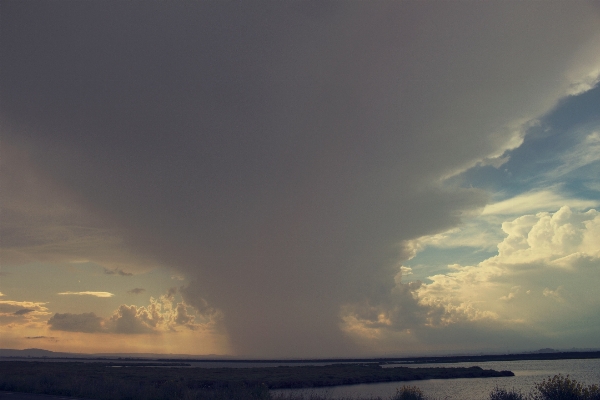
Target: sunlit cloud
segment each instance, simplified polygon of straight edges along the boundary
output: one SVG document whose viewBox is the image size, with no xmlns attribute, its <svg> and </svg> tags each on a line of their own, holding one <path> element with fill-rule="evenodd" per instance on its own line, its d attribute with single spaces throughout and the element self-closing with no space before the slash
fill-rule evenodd
<svg viewBox="0 0 600 400">
<path fill-rule="evenodd" d="M 16 326 L 33 323 L 37 322 L 51 314 L 46 306 L 47 302 L 18 301 L 8 300 L 0 300 L 0 325 L 7 326 L 7 325 Z"/>
<path fill-rule="evenodd" d="M 547 210 L 557 210 L 565 205 L 578 209 L 585 209 L 597 206 L 600 202 L 593 200 L 589 200 L 565 197 L 557 191 L 549 189 L 547 190 L 537 190 L 518 195 L 514 197 L 498 202 L 487 205 L 482 212 L 482 216 L 491 215 L 521 215 L 526 213 Z"/>
<path fill-rule="evenodd" d="M 92 296 L 96 297 L 105 298 L 113 297 L 114 295 L 113 293 L 107 292 L 84 291 L 79 292 L 66 291 L 68 292 L 62 292 L 57 294 L 62 295 L 75 295 Z"/>
<path fill-rule="evenodd" d="M 48 325 L 51 330 L 72 332 L 91 333 L 139 334 L 155 334 L 167 332 L 175 332 L 180 328 L 186 328 L 190 330 L 209 330 L 214 328 L 222 318 L 220 311 L 210 307 L 199 310 L 183 302 L 175 302 L 175 292 L 172 287 L 168 292 L 157 299 L 151 297 L 149 306 L 139 306 L 122 304 L 107 318 L 100 317 L 93 312 L 74 314 L 76 313 L 57 313 L 48 320 Z"/>
<path fill-rule="evenodd" d="M 545 328 L 535 328 L 540 341 L 560 333 L 564 326 L 595 314 L 600 304 L 600 295 L 595 288 L 600 270 L 600 212 L 593 210 L 582 212 L 563 207 L 556 212 L 521 216 L 501 224 L 506 237 L 497 245 L 498 254 L 475 265 L 449 265 L 446 273 L 429 276 L 426 282 L 403 282 L 403 274 L 412 272 L 404 267 L 399 271 L 395 286 L 388 296 L 377 302 L 349 304 L 342 309 L 345 330 L 351 335 L 382 340 L 393 340 L 402 331 L 404 339 L 410 330 L 416 335 L 412 340 L 432 335 L 428 330 L 456 326 L 468 326 L 473 330 L 485 328 L 499 331 L 507 327 L 526 336 L 534 323 L 543 322 Z M 593 338 L 582 332 L 582 340 L 593 346 Z M 600 333 L 600 327 L 592 324 L 587 328 Z"/>
<path fill-rule="evenodd" d="M 568 95 L 575 96 L 583 93 L 593 88 L 600 83 L 600 68 L 593 66 L 598 64 L 598 60 L 590 63 L 590 67 L 588 67 L 588 73 L 581 76 L 576 80 L 570 84 L 567 93 Z M 600 46 L 596 51 L 596 53 L 600 53 Z"/>
</svg>

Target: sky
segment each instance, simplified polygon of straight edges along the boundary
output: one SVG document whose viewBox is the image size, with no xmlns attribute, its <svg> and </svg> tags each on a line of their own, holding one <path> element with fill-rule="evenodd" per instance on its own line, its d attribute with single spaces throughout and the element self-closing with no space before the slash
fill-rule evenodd
<svg viewBox="0 0 600 400">
<path fill-rule="evenodd" d="M 496 352 L 600 347 L 600 84 L 600 2 L 420 1 L 326 2 L 306 1 L 205 2 L 19 1 L 0 2 L 0 201 L 0 347 L 93 353 L 142 352 L 268 358 L 344 357 Z"/>
</svg>

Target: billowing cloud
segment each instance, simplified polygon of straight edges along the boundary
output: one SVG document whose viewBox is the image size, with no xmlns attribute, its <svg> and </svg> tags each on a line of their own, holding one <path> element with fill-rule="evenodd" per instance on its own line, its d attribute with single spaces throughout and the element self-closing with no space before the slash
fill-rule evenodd
<svg viewBox="0 0 600 400">
<path fill-rule="evenodd" d="M 60 295 L 73 295 L 86 296 L 90 296 L 104 298 L 113 297 L 114 295 L 115 294 L 109 292 L 93 291 L 84 291 L 76 292 L 69 291 L 65 292 L 57 293 Z"/>
<path fill-rule="evenodd" d="M 103 319 L 92 312 L 88 313 L 75 314 L 71 313 L 57 313 L 48 320 L 49 329 L 61 331 L 80 332 L 90 333 L 101 332 L 104 330 Z"/>
<path fill-rule="evenodd" d="M 10 226 L 20 240 L 8 245 L 14 264 L 28 260 L 96 260 L 110 270 L 137 271 L 143 257 L 186 278 L 182 294 L 186 303 L 200 310 L 209 304 L 221 310 L 235 354 L 269 356 L 318 356 L 355 354 L 360 351 L 348 329 L 409 334 L 412 326 L 444 326 L 503 319 L 502 310 L 486 309 L 462 298 L 446 299 L 453 281 L 488 281 L 504 270 L 471 271 L 457 266 L 456 275 L 438 276 L 431 284 L 397 283 L 398 265 L 411 255 L 404 242 L 449 230 L 486 205 L 488 192 L 444 183 L 444 179 L 476 165 L 505 163 L 504 152 L 522 145 L 527 128 L 565 96 L 590 85 L 600 64 L 599 13 L 595 3 L 484 2 L 474 3 L 385 2 L 375 3 L 253 3 L 252 9 L 228 3 L 195 2 L 149 6 L 118 2 L 102 8 L 90 3 L 41 2 L 37 8 L 11 1 L 2 7 L 12 24 L 4 26 L 2 88 L 11 102 L 2 103 L 2 130 L 13 154 L 26 153 L 32 170 L 46 179 L 19 190 L 9 204 Z M 123 331 L 170 326 L 166 321 L 189 321 L 183 310 L 171 309 L 168 318 L 151 306 L 120 308 L 109 322 Z M 7 170 L 13 185 L 24 183 L 21 158 L 12 156 Z M 55 192 L 56 205 L 75 204 L 52 215 L 44 205 L 44 191 Z M 560 285 L 549 281 L 545 287 L 555 290 Z M 127 249 L 114 257 L 109 249 Z M 495 293 L 496 299 L 513 292 Z"/>
<path fill-rule="evenodd" d="M 534 332 L 539 341 L 555 340 L 554 345 L 568 346 L 568 339 L 561 342 L 565 333 L 573 334 L 575 328 L 581 345 L 592 346 L 600 330 L 598 321 L 592 322 L 600 304 L 600 296 L 594 288 L 600 274 L 600 211 L 576 212 L 565 206 L 553 213 L 544 212 L 533 215 L 525 215 L 504 223 L 502 228 L 506 236 L 498 246 L 498 255 L 472 266 L 450 265 L 450 272 L 429 277 L 430 283 L 411 282 L 402 284 L 401 273 L 390 296 L 378 304 L 367 309 L 362 304 L 350 305 L 346 314 L 346 328 L 351 334 L 373 336 L 390 340 L 402 332 L 414 332 L 413 341 L 425 348 L 430 344 L 426 339 L 440 327 L 469 326 L 473 333 L 491 329 L 498 332 L 508 328 L 514 337 L 511 347 L 522 346 L 518 338 L 525 339 Z M 398 293 L 404 293 L 404 299 L 395 298 Z"/>
<path fill-rule="evenodd" d="M 84 313 L 78 314 L 66 313 L 62 314 L 58 313 L 48 320 L 49 327 L 53 330 L 90 333 L 141 334 L 155 334 L 163 332 L 176 331 L 180 328 L 186 328 L 192 330 L 200 329 L 209 330 L 214 328 L 221 320 L 220 312 L 210 307 L 205 307 L 201 310 L 194 309 L 190 312 L 189 306 L 183 302 L 176 303 L 173 298 L 177 290 L 173 288 L 158 299 L 151 298 L 149 306 L 120 305 L 109 318 L 103 318 L 93 313 Z"/>
</svg>

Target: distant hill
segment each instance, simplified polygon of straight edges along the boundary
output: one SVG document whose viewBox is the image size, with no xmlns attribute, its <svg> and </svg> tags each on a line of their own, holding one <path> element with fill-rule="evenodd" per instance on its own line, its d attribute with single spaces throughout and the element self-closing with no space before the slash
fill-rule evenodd
<svg viewBox="0 0 600 400">
<path fill-rule="evenodd" d="M 90 355 L 82 355 L 75 353 L 54 352 L 47 350 L 35 348 L 31 348 L 29 349 L 20 350 L 14 349 L 0 349 L 0 357 L 47 357 L 51 358 L 70 357 L 75 357 L 80 356 L 85 357 Z"/>
<path fill-rule="evenodd" d="M 537 354 L 546 353 L 555 353 L 560 351 L 550 348 L 544 348 L 531 352 L 532 353 L 539 353 Z M 577 350 L 573 350 L 571 351 L 575 351 Z"/>
<path fill-rule="evenodd" d="M 545 348 L 530 352 L 516 353 L 511 353 L 459 355 L 454 355 L 402 357 L 348 358 L 324 359 L 278 359 L 280 360 L 249 358 L 243 359 L 238 357 L 218 355 L 160 354 L 152 353 L 80 353 L 58 352 L 35 348 L 21 350 L 13 349 L 0 349 L 0 357 L 27 358 L 61 358 L 76 359 L 80 358 L 95 359 L 118 359 L 185 360 L 206 360 L 239 362 L 244 361 L 269 362 L 277 361 L 282 362 L 329 361 L 344 362 L 363 362 L 402 361 L 418 363 L 461 362 L 490 361 L 536 359 L 587 358 L 600 358 L 600 349 L 579 349 L 557 350 L 549 348 Z"/>
<path fill-rule="evenodd" d="M 47 350 L 34 348 L 20 350 L 14 349 L 0 349 L 0 357 L 10 357 L 59 358 L 130 358 L 173 359 L 228 359 L 233 358 L 229 356 L 213 355 L 214 354 L 206 355 L 172 354 L 138 353 L 92 353 L 88 354 L 84 353 L 55 352 Z"/>
</svg>

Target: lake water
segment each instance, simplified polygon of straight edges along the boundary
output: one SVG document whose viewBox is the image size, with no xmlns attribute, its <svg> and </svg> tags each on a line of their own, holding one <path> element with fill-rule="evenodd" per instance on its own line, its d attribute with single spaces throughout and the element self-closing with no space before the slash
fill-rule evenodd
<svg viewBox="0 0 600 400">
<path fill-rule="evenodd" d="M 437 399 L 460 400 L 483 400 L 489 398 L 489 394 L 496 386 L 507 389 L 515 389 L 525 394 L 530 392 L 534 387 L 535 383 L 539 383 L 543 380 L 558 374 L 568 375 L 572 378 L 587 385 L 592 384 L 600 384 L 600 359 L 591 359 L 589 360 L 558 360 L 542 361 L 534 360 L 499 362 L 460 363 L 438 364 L 397 364 L 397 366 L 420 367 L 464 367 L 479 366 L 484 369 L 509 370 L 515 373 L 515 377 L 454 379 L 413 381 L 351 385 L 323 388 L 300 390 L 293 390 L 297 393 L 326 395 L 331 398 L 346 397 L 357 398 L 380 397 L 387 400 L 396 393 L 396 389 L 404 385 L 417 386 L 430 398 Z M 275 392 L 289 393 L 291 390 L 279 390 Z"/>
</svg>

